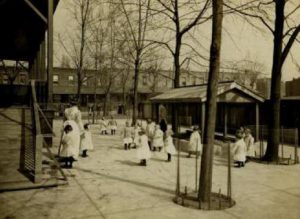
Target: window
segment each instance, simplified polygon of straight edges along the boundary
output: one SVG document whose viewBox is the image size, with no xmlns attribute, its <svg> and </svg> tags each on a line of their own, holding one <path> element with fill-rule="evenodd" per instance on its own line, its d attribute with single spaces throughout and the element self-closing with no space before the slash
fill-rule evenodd
<svg viewBox="0 0 300 219">
<path fill-rule="evenodd" d="M 2 80 L 3 85 L 4 84 L 8 84 L 9 83 L 8 76 L 9 75 L 4 74 Z"/>
<path fill-rule="evenodd" d="M 97 78 L 97 85 L 100 86 L 102 85 L 101 80 L 100 78 Z"/>
<path fill-rule="evenodd" d="M 53 75 L 53 82 L 54 84 L 58 84 L 59 77 L 57 76 L 59 75 Z"/>
<path fill-rule="evenodd" d="M 87 82 L 88 78 L 86 77 L 84 77 L 82 81 L 82 85 L 87 86 Z"/>
<path fill-rule="evenodd" d="M 26 78 L 26 74 L 20 74 L 19 77 L 19 83 L 22 84 L 26 84 L 26 80 L 27 82 Z"/>
<path fill-rule="evenodd" d="M 143 85 L 147 85 L 147 79 L 148 79 L 146 75 L 144 75 L 143 78 Z"/>
<path fill-rule="evenodd" d="M 180 83 L 184 86 L 186 86 L 186 77 L 182 77 L 182 82 Z"/>
<path fill-rule="evenodd" d="M 73 75 L 69 75 L 68 78 L 69 81 L 72 82 L 74 81 L 74 76 Z"/>
</svg>

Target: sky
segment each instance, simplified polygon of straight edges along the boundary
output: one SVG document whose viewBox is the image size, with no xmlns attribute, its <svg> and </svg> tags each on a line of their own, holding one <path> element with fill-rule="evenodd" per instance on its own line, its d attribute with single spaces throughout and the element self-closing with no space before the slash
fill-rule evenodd
<svg viewBox="0 0 300 219">
<path fill-rule="evenodd" d="M 242 20 L 232 16 L 225 16 L 223 23 L 222 45 L 221 54 L 221 63 L 234 62 L 248 59 L 246 60 L 256 61 L 263 64 L 265 68 L 264 76 L 270 77 L 272 65 L 273 41 L 272 34 L 268 31 L 260 31 L 250 26 L 249 24 Z M 56 10 L 54 18 L 54 35 L 62 34 L 72 27 L 73 22 L 67 9 L 69 0 L 61 0 Z M 300 72 L 294 63 L 296 60 L 300 65 L 300 44 L 295 43 L 291 50 L 292 57 L 289 55 L 283 67 L 282 81 L 288 81 L 300 77 Z M 202 26 L 199 35 L 199 40 L 208 49 L 210 43 L 211 25 L 207 24 Z M 60 59 L 65 52 L 58 42 L 55 42 L 55 66 L 59 65 Z M 168 57 L 164 63 L 165 69 L 172 69 L 172 59 L 167 55 Z M 196 66 L 191 70 L 198 70 Z"/>
</svg>

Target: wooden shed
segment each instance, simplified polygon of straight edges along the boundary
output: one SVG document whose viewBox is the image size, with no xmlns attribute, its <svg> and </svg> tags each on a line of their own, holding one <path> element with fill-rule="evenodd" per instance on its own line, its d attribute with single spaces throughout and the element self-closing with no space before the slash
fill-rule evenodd
<svg viewBox="0 0 300 219">
<path fill-rule="evenodd" d="M 251 128 L 256 138 L 258 138 L 260 121 L 259 116 L 259 107 L 265 100 L 264 98 L 254 91 L 233 81 L 228 81 L 218 83 L 217 100 L 217 110 L 216 133 L 217 134 L 225 136 L 229 134 L 234 134 L 237 128 L 241 126 L 247 126 Z M 171 115 L 172 108 L 176 108 L 177 114 L 177 120 L 180 125 L 183 126 L 199 125 L 203 132 L 205 121 L 205 106 L 207 95 L 207 84 L 202 84 L 200 85 L 184 87 L 169 90 L 161 94 L 155 96 L 150 99 L 152 103 L 152 118 L 158 121 L 162 118 L 166 118 L 168 122 L 172 121 Z"/>
</svg>

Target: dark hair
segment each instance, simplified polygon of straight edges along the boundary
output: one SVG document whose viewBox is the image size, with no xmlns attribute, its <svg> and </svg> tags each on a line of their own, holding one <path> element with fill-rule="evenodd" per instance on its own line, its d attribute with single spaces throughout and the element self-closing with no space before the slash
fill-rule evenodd
<svg viewBox="0 0 300 219">
<path fill-rule="evenodd" d="M 84 124 L 84 129 L 88 130 L 89 128 L 89 123 L 85 123 L 87 124 Z"/>
<path fill-rule="evenodd" d="M 68 132 L 73 130 L 71 125 L 66 125 L 64 129 L 65 132 Z"/>
</svg>

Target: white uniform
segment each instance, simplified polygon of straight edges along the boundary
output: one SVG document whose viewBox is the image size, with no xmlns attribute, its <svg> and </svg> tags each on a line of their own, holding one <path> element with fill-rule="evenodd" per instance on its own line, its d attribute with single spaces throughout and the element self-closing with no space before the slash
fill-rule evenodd
<svg viewBox="0 0 300 219">
<path fill-rule="evenodd" d="M 152 146 L 156 148 L 157 147 L 162 147 L 164 146 L 163 135 L 164 135 L 162 130 L 160 129 L 155 129 L 154 133 L 153 138 Z"/>
<path fill-rule="evenodd" d="M 139 133 L 141 130 L 141 128 L 139 127 L 135 127 L 134 130 L 134 137 L 133 142 L 137 147 L 139 144 L 139 140 L 140 138 Z"/>
<path fill-rule="evenodd" d="M 252 135 L 250 133 L 249 135 L 244 137 L 244 139 L 246 146 L 246 155 L 250 157 L 254 157 L 255 156 L 254 149 L 254 139 Z"/>
<path fill-rule="evenodd" d="M 165 149 L 164 147 L 166 153 L 168 153 L 172 155 L 176 154 L 176 152 L 177 154 L 176 149 L 174 145 L 172 136 L 167 136 L 164 142 Z"/>
<path fill-rule="evenodd" d="M 188 151 L 195 152 L 197 151 L 201 153 L 202 151 L 201 137 L 198 131 L 193 131 L 193 133 L 191 134 L 188 146 Z"/>
<path fill-rule="evenodd" d="M 241 139 L 240 139 L 236 141 L 233 149 L 234 157 L 233 156 L 234 161 L 236 161 L 245 162 L 246 160 L 246 145 L 243 138 Z"/>
<path fill-rule="evenodd" d="M 81 113 L 77 106 L 72 106 L 72 107 L 65 109 L 65 112 L 64 113 L 67 120 L 71 120 L 75 121 L 77 125 L 80 132 L 81 133 L 83 133 L 84 129 L 83 130 L 83 125 L 81 115 Z"/>
<path fill-rule="evenodd" d="M 94 149 L 94 145 L 93 145 L 91 132 L 87 130 L 85 130 L 84 133 L 81 143 L 81 150 L 92 150 Z"/>
<path fill-rule="evenodd" d="M 132 127 L 126 127 L 124 128 L 123 137 L 123 144 L 131 144 L 133 141 L 132 137 L 133 133 Z"/>
<path fill-rule="evenodd" d="M 137 150 L 137 158 L 141 160 L 146 159 L 147 159 L 151 158 L 151 154 L 148 143 L 148 138 L 145 134 L 141 136 L 140 137 L 140 141 L 138 145 L 139 145 L 138 149 Z"/>
<path fill-rule="evenodd" d="M 149 124 L 147 124 L 146 130 L 146 134 L 148 138 L 148 142 L 149 140 L 152 144 L 155 129 L 155 125 L 153 122 Z"/>
<path fill-rule="evenodd" d="M 71 153 L 75 160 L 76 159 L 77 159 L 79 155 L 80 147 L 80 134 L 78 126 L 76 122 L 72 120 L 66 120 L 63 125 L 64 129 L 67 125 L 70 125 L 72 127 L 72 131 L 69 133 L 68 134 L 69 137 L 67 138 L 71 138 L 71 140 L 67 140 L 70 142 L 71 146 L 72 153 Z M 64 149 L 62 149 L 61 154 L 61 156 L 66 156 L 62 154 Z M 64 139 L 66 134 L 64 133 L 63 139 Z M 70 154 L 69 152 L 65 154 Z"/>
<path fill-rule="evenodd" d="M 117 121 L 113 119 L 114 120 L 110 120 L 108 123 L 108 129 L 113 130 L 117 130 Z"/>
<path fill-rule="evenodd" d="M 62 141 L 62 148 L 60 154 L 63 157 L 71 157 L 75 155 L 74 152 L 74 143 L 75 145 L 74 139 L 74 135 L 72 132 L 72 131 L 67 134 L 64 133 L 64 135 Z"/>
<path fill-rule="evenodd" d="M 100 120 L 100 132 L 106 132 L 107 131 L 107 127 L 108 125 L 106 120 Z"/>
</svg>

